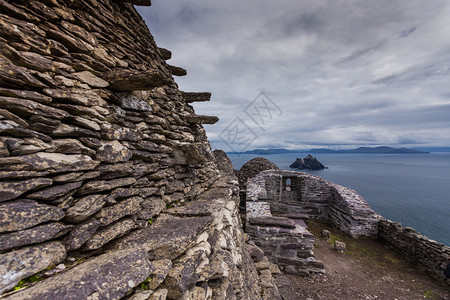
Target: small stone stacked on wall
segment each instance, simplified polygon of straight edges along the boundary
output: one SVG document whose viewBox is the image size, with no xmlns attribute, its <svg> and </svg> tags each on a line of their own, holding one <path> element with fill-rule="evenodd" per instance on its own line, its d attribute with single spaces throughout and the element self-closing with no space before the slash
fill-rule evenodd
<svg viewBox="0 0 450 300">
<path fill-rule="evenodd" d="M 379 221 L 378 233 L 380 237 L 404 254 L 415 263 L 424 268 L 431 274 L 441 281 L 446 281 L 448 285 L 449 283 L 444 273 L 444 271 L 450 263 L 450 247 L 446 246 L 428 238 L 415 231 L 413 228 L 406 227 L 402 227 L 401 224 L 385 219 Z"/>
<path fill-rule="evenodd" d="M 202 125 L 217 122 L 217 117 L 197 116 L 189 102 L 210 100 L 210 93 L 186 93 L 179 90 L 171 75 L 186 75 L 186 70 L 166 64 L 171 55 L 169 51 L 157 47 L 147 27 L 131 3 L 150 5 L 148 0 L 70 0 L 20 1 L 0 0 L 0 294 L 17 289 L 8 299 L 66 298 L 87 299 L 118 299 L 127 295 L 135 299 L 217 298 L 260 299 L 260 288 L 257 272 L 246 248 L 236 207 L 238 187 L 234 177 L 220 176 Z M 42 279 L 28 289 L 20 289 L 24 284 Z"/>
</svg>

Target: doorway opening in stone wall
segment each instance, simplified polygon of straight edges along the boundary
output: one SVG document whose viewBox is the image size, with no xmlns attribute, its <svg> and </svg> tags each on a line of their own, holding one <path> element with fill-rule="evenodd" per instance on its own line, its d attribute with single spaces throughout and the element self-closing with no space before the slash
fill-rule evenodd
<svg viewBox="0 0 450 300">
<path fill-rule="evenodd" d="M 282 202 L 301 201 L 301 179 L 295 176 L 293 177 L 284 177 L 283 175 L 282 180 L 282 188 L 280 192 L 281 193 L 281 197 L 280 197 Z"/>
</svg>

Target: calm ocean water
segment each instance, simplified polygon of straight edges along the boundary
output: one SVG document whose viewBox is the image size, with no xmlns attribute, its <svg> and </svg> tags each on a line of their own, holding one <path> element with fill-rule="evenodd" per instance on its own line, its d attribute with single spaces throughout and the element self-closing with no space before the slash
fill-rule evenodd
<svg viewBox="0 0 450 300">
<path fill-rule="evenodd" d="M 358 191 L 375 211 L 386 218 L 400 223 L 404 226 L 413 227 L 419 232 L 439 242 L 450 246 L 450 153 L 433 153 L 428 155 L 424 154 L 335 154 L 319 154 L 313 155 L 329 169 L 317 171 L 307 171 L 325 179 Z M 246 162 L 255 157 L 262 156 L 273 162 L 281 168 L 289 170 L 289 165 L 298 157 L 304 158 L 308 153 L 292 154 L 264 155 L 244 155 L 228 154 L 235 169 L 239 169 Z"/>
</svg>

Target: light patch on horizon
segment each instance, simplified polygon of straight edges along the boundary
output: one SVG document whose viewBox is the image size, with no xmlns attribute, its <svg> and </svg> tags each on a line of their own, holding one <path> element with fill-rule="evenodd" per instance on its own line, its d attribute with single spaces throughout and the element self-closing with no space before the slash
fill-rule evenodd
<svg viewBox="0 0 450 300">
<path fill-rule="evenodd" d="M 215 126 L 204 126 L 214 147 L 227 148 L 219 136 L 236 117 L 240 117 L 258 136 L 249 148 L 272 146 L 299 148 L 309 145 L 325 145 L 349 147 L 364 145 L 383 145 L 403 147 L 426 146 L 450 146 L 450 22 L 450 2 L 443 0 L 430 1 L 420 0 L 405 1 L 395 0 L 364 2 L 352 0 L 332 1 L 279 1 L 257 0 L 216 2 L 200 0 L 155 0 L 152 7 L 139 9 L 159 46 L 167 48 L 174 53 L 170 63 L 188 69 L 188 76 L 175 79 L 183 91 L 209 91 L 213 94 L 211 102 L 194 105 L 197 114 L 216 115 L 221 119 Z M 262 90 L 284 111 L 281 116 L 269 121 L 264 131 L 257 128 L 243 111 Z"/>
</svg>

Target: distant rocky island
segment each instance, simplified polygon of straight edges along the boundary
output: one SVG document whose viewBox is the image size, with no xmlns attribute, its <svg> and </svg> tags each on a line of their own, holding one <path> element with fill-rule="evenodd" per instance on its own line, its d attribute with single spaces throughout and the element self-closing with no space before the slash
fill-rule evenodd
<svg viewBox="0 0 450 300">
<path fill-rule="evenodd" d="M 228 154 L 247 154 L 268 155 L 277 154 L 298 153 L 333 154 L 429 154 L 430 152 L 416 150 L 405 148 L 396 148 L 385 146 L 378 147 L 361 147 L 354 149 L 341 150 L 321 149 L 313 149 L 307 150 L 303 149 L 295 150 L 290 150 L 281 148 L 277 149 L 256 149 L 248 151 L 242 152 L 228 152 Z"/>
<path fill-rule="evenodd" d="M 326 168 L 323 164 L 318 161 L 317 158 L 314 157 L 309 154 L 304 158 L 297 158 L 290 166 L 290 168 L 293 168 L 301 170 L 321 170 Z"/>
</svg>

